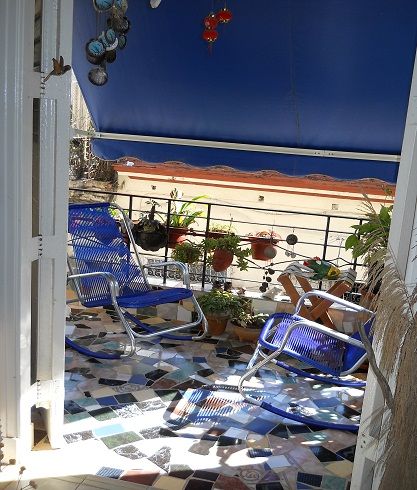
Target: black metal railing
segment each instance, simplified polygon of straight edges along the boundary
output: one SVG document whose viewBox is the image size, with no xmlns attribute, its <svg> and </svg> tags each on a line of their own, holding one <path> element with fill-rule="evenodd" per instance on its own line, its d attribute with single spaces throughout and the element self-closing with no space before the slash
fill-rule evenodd
<svg viewBox="0 0 417 490">
<path fill-rule="evenodd" d="M 250 247 L 250 239 L 245 231 L 250 227 L 279 231 L 284 240 L 278 243 L 277 248 L 287 259 L 263 263 L 249 259 L 249 270 L 237 275 L 234 267 L 220 278 L 226 281 L 232 280 L 246 285 L 246 289 L 256 290 L 263 281 L 259 276 L 263 277 L 264 271 L 272 268 L 274 272 L 281 273 L 290 262 L 317 256 L 324 260 L 328 260 L 343 268 L 352 268 L 359 271 L 358 278 L 361 279 L 362 265 L 352 258 L 350 252 L 346 252 L 343 246 L 345 238 L 352 233 L 352 225 L 362 223 L 361 217 L 336 215 L 277 209 L 195 201 L 195 206 L 206 211 L 204 215 L 196 219 L 197 225 L 186 233 L 191 240 L 201 240 L 208 236 L 213 222 L 227 223 L 231 221 L 242 242 Z M 150 211 L 150 200 L 160 203 L 159 215 L 165 220 L 168 233 L 175 202 L 185 203 L 194 201 L 183 199 L 176 199 L 146 195 L 134 195 L 126 193 L 87 189 L 71 188 L 70 190 L 77 196 L 76 201 L 83 201 L 83 194 L 97 195 L 101 201 L 104 196 L 109 200 L 115 200 L 127 213 L 130 219 L 139 218 L 140 214 Z M 205 252 L 199 268 L 198 278 L 202 288 L 208 283 L 220 277 L 208 273 L 209 267 L 207 253 Z M 292 251 L 286 244 L 284 231 L 300 235 L 296 247 L 295 256 L 291 257 Z M 143 252 L 151 260 L 169 260 L 170 250 L 167 243 L 163 254 Z M 238 216 L 244 213 L 258 214 L 263 219 L 243 219 Z M 264 218 L 270 215 L 281 218 L 281 223 L 266 222 Z M 165 267 L 162 275 L 163 283 L 167 281 L 168 273 Z M 322 226 L 307 226 L 310 221 Z"/>
</svg>

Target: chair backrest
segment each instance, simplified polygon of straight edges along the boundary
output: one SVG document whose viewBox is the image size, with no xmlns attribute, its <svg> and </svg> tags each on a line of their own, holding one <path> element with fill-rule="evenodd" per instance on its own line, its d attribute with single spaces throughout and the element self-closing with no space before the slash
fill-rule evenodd
<svg viewBox="0 0 417 490">
<path fill-rule="evenodd" d="M 359 347 L 354 346 L 350 344 L 346 344 L 343 359 L 343 365 L 342 372 L 348 371 L 350 369 L 366 354 L 365 350 Z M 372 343 L 372 335 L 370 334 L 374 318 L 372 318 L 364 324 L 364 329 L 366 334 Z M 361 340 L 361 337 L 359 331 L 350 336 L 352 338 L 357 340 Z"/>
<path fill-rule="evenodd" d="M 151 289 L 143 275 L 141 267 L 134 258 L 119 229 L 118 225 L 110 213 L 110 203 L 98 203 L 96 204 L 73 204 L 69 206 L 69 220 L 68 224 L 69 242 L 69 267 L 71 273 L 109 272 L 114 275 L 120 285 L 120 297 L 127 297 L 143 293 Z M 111 304 L 111 299 L 107 282 L 104 278 L 93 278 L 89 277 L 76 280 L 80 296 L 80 301 L 87 306 Z"/>
</svg>

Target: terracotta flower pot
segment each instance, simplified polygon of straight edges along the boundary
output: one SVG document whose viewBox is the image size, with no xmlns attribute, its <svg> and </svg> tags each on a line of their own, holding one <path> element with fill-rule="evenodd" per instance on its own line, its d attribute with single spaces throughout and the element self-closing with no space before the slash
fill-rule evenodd
<svg viewBox="0 0 417 490">
<path fill-rule="evenodd" d="M 217 336 L 223 334 L 226 328 L 228 321 L 230 317 L 229 315 L 225 316 L 211 315 L 205 314 L 208 324 L 208 331 L 210 335 Z"/>
<path fill-rule="evenodd" d="M 246 328 L 235 325 L 233 330 L 235 335 L 239 338 L 239 341 L 241 341 L 256 342 L 258 339 L 261 332 L 261 329 L 256 328 L 250 329 L 252 328 Z"/>
<path fill-rule="evenodd" d="M 210 231 L 207 233 L 207 237 L 209 238 L 213 238 L 217 239 L 218 238 L 222 238 L 226 236 L 227 234 L 228 233 L 217 231 Z"/>
<path fill-rule="evenodd" d="M 168 240 L 168 247 L 171 248 L 175 248 L 176 244 L 182 243 L 186 240 L 186 236 L 188 231 L 188 228 L 182 228 L 172 227 L 169 229 Z"/>
<path fill-rule="evenodd" d="M 277 247 L 274 246 L 279 240 L 272 240 L 268 238 L 253 237 L 249 237 L 251 244 L 252 258 L 256 260 L 260 260 L 265 261 L 272 260 L 276 255 L 277 251 Z"/>
<path fill-rule="evenodd" d="M 221 249 L 216 249 L 213 254 L 212 267 L 215 272 L 220 272 L 224 271 L 232 264 L 233 260 L 233 253 L 227 250 Z"/>
</svg>

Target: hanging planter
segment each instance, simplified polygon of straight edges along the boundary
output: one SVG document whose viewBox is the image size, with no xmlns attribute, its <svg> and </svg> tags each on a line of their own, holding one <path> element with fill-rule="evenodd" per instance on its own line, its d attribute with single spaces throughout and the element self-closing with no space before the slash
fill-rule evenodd
<svg viewBox="0 0 417 490">
<path fill-rule="evenodd" d="M 254 236 L 250 236 L 248 237 L 251 244 L 252 258 L 256 260 L 260 260 L 265 261 L 272 260 L 276 256 L 277 252 L 277 247 L 275 246 L 279 241 L 281 239 L 280 235 L 271 230 L 269 231 L 263 231 L 259 232 Z"/>
<path fill-rule="evenodd" d="M 212 265 L 215 272 L 221 272 L 226 270 L 232 263 L 234 257 L 236 257 L 238 270 L 247 270 L 248 264 L 247 258 L 250 253 L 250 249 L 242 249 L 240 245 L 240 236 L 229 233 L 219 238 L 208 238 L 202 241 L 203 248 L 208 252 L 209 256 L 208 260 L 210 265 Z"/>
<path fill-rule="evenodd" d="M 147 251 L 156 251 L 166 246 L 167 238 L 167 233 L 165 225 L 155 219 L 155 204 L 153 204 L 151 210 L 148 215 L 144 216 L 140 221 L 133 226 L 132 230 L 132 234 L 136 243 L 143 249 Z"/>
<path fill-rule="evenodd" d="M 231 251 L 224 249 L 217 249 L 213 252 L 212 261 L 212 267 L 215 272 L 223 272 L 232 264 L 234 255 Z"/>
</svg>

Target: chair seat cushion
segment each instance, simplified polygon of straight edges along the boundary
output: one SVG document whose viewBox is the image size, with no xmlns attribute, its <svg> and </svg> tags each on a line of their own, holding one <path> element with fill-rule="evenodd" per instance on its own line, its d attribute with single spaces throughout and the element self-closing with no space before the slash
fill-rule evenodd
<svg viewBox="0 0 417 490">
<path fill-rule="evenodd" d="M 122 296 L 117 298 L 119 306 L 127 308 L 139 308 L 160 305 L 158 304 L 172 303 L 192 297 L 193 293 L 191 290 L 183 288 L 171 288 L 173 289 L 151 290 L 133 295 L 127 296 Z M 111 303 L 110 297 L 105 299 L 85 301 L 82 303 L 87 307 L 94 307 L 108 305 Z"/>
<path fill-rule="evenodd" d="M 160 304 L 171 303 L 186 299 L 192 297 L 194 293 L 190 290 L 185 288 L 171 288 L 173 289 L 152 290 L 132 296 L 118 298 L 118 304 L 123 307 L 128 308 L 138 308 L 151 306 L 155 306 Z"/>
<path fill-rule="evenodd" d="M 344 342 L 317 331 L 304 324 L 294 330 L 290 336 L 283 351 L 286 354 L 306 363 L 310 366 L 316 368 L 325 373 L 338 376 L 342 370 L 345 347 Z M 305 319 L 292 315 L 280 313 L 273 315 L 272 322 L 267 321 L 259 340 L 261 346 L 273 351 L 278 349 L 283 337 L 289 326 L 296 321 Z M 277 328 L 272 327 L 274 322 Z M 269 328 L 272 331 L 268 334 Z"/>
</svg>

